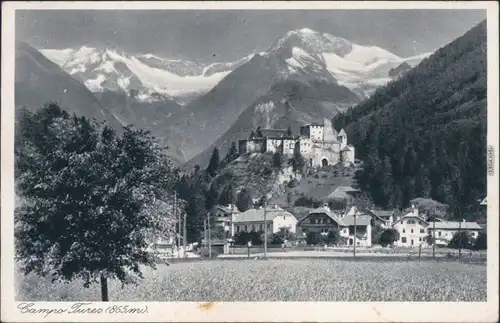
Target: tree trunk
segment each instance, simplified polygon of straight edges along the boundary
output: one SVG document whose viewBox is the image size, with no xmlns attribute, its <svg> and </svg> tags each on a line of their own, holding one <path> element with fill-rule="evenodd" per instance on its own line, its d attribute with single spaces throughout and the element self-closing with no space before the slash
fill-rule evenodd
<svg viewBox="0 0 500 323">
<path fill-rule="evenodd" d="M 109 301 L 108 294 L 108 289 L 107 278 L 101 273 L 100 277 L 101 291 L 101 297 L 103 302 L 105 302 Z"/>
</svg>

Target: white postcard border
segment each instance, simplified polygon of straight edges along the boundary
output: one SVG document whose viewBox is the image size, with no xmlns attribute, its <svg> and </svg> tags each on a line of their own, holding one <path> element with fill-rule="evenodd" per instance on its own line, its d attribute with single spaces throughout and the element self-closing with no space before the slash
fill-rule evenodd
<svg viewBox="0 0 500 323">
<path fill-rule="evenodd" d="M 367 1 L 361 2 L 191 2 L 2 2 L 2 81 L 1 96 L 2 100 L 1 121 L 1 210 L 3 215 L 1 219 L 2 236 L 1 245 L 1 320 L 7 322 L 62 322 L 66 321 L 81 322 L 120 322 L 124 321 L 137 322 L 189 322 L 232 321 L 297 322 L 301 321 L 318 322 L 376 322 L 380 321 L 403 322 L 494 322 L 498 320 L 498 226 L 499 214 L 498 191 L 498 132 L 499 108 L 498 91 L 499 86 L 498 73 L 498 2 L 410 2 Z M 14 242 L 13 236 L 14 186 L 13 171 L 14 121 L 14 34 L 15 26 L 14 11 L 21 9 L 124 9 L 128 10 L 163 9 L 204 9 L 208 10 L 231 9 L 383 9 L 487 9 L 488 45 L 488 145 L 494 149 L 494 175 L 488 177 L 488 246 L 487 257 L 488 301 L 483 303 L 456 303 L 350 302 L 220 302 L 204 305 L 192 302 L 163 302 L 92 303 L 92 307 L 104 309 L 117 304 L 137 308 L 147 308 L 147 313 L 126 315 L 114 314 L 77 315 L 65 313 L 61 314 L 39 315 L 21 314 L 17 307 L 20 303 L 15 301 L 13 250 Z M 69 308 L 76 303 L 54 302 L 35 302 L 35 307 L 52 309 Z"/>
</svg>

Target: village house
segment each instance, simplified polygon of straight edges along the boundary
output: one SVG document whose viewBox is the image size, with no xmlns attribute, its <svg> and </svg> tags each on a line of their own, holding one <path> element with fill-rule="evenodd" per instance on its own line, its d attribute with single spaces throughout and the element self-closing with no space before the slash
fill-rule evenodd
<svg viewBox="0 0 500 323">
<path fill-rule="evenodd" d="M 403 216 L 397 219 L 392 225 L 393 228 L 399 232 L 399 239 L 393 244 L 396 246 L 413 247 L 418 246 L 422 244 L 426 244 L 426 240 L 428 223 L 419 213 L 418 209 L 412 204 L 412 210 Z"/>
<path fill-rule="evenodd" d="M 394 211 L 386 210 L 367 210 L 367 215 L 371 216 L 371 225 L 374 226 L 379 226 L 383 228 L 390 228 L 392 224 L 395 220 L 395 215 Z"/>
<path fill-rule="evenodd" d="M 459 231 L 463 231 L 468 232 L 470 236 L 474 239 L 478 237 L 479 233 L 482 229 L 480 225 L 475 222 L 466 222 L 465 220 L 461 222 L 459 221 L 437 221 L 434 223 L 430 222 L 427 230 L 428 234 L 434 236 L 436 245 L 441 245 L 446 246 L 452 239 L 455 234 Z M 433 233 L 435 228 L 435 234 Z"/>
<path fill-rule="evenodd" d="M 318 232 L 325 235 L 334 230 L 339 232 L 340 237 L 344 240 L 347 245 L 353 245 L 355 240 L 357 246 L 371 246 L 372 242 L 370 216 L 364 215 L 359 212 L 356 207 L 352 207 L 347 213 L 337 212 L 330 210 L 328 206 L 324 204 L 324 206 L 313 210 L 297 224 L 300 228 L 301 232 L 305 235 L 310 232 Z M 356 239 L 353 238 L 356 230 Z"/>
<path fill-rule="evenodd" d="M 301 154 L 311 167 L 317 167 L 334 165 L 340 162 L 347 164 L 354 164 L 355 160 L 355 149 L 352 145 L 348 145 L 347 135 L 342 128 L 339 133 L 334 129 L 330 120 L 325 119 L 323 124 L 310 124 L 300 127 L 300 135 L 296 136 L 290 135 L 287 130 L 279 129 L 259 129 L 255 135 L 247 139 L 239 140 L 239 153 L 241 155 L 253 152 L 274 152 L 278 151 L 285 155 L 292 156 L 296 148 Z"/>
<path fill-rule="evenodd" d="M 229 231 L 231 227 L 232 220 L 234 215 L 240 213 L 236 205 L 216 205 L 213 209 L 212 213 L 214 217 L 215 225 L 216 227 L 220 227 L 224 228 L 225 231 Z"/>
<path fill-rule="evenodd" d="M 297 219 L 290 213 L 276 206 L 273 207 L 266 207 L 265 211 L 266 223 L 264 223 L 264 208 L 252 209 L 234 215 L 231 227 L 231 232 L 232 236 L 242 231 L 249 232 L 263 232 L 267 226 L 267 232 L 275 233 L 283 229 L 285 229 L 292 233 L 296 232 Z"/>
</svg>

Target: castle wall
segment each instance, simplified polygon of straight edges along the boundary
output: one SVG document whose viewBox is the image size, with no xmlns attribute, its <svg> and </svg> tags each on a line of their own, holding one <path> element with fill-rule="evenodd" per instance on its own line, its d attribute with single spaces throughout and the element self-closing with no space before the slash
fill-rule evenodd
<svg viewBox="0 0 500 323">
<path fill-rule="evenodd" d="M 338 140 L 340 143 L 340 149 L 344 149 L 347 145 L 347 136 L 343 135 L 342 136 L 338 136 Z"/>
<path fill-rule="evenodd" d="M 340 155 L 342 163 L 343 162 L 347 162 L 354 163 L 355 157 L 355 149 L 353 146 L 349 146 L 348 149 L 346 149 L 342 150 Z"/>
<path fill-rule="evenodd" d="M 296 143 L 297 144 L 298 144 L 296 139 L 283 139 L 283 149 L 282 151 L 284 155 L 293 155 Z"/>
<path fill-rule="evenodd" d="M 335 130 L 333 128 L 331 121 L 330 121 L 326 119 L 324 121 L 323 132 L 323 136 L 322 140 L 325 141 L 337 141 L 337 134 Z"/>
<path fill-rule="evenodd" d="M 314 141 L 322 141 L 323 139 L 324 134 L 324 130 L 323 126 L 311 126 L 311 136 L 310 138 Z"/>
<path fill-rule="evenodd" d="M 239 153 L 242 154 L 258 152 L 262 152 L 262 147 L 264 143 L 265 142 L 261 139 L 250 139 L 246 140 L 240 140 L 239 145 Z"/>
<path fill-rule="evenodd" d="M 321 148 L 316 148 L 314 152 L 312 164 L 313 167 L 319 167 L 323 166 L 324 159 L 325 161 L 326 159 L 326 164 L 329 165 L 333 165 L 337 164 L 340 160 L 340 155 L 338 151 L 338 150 L 333 149 L 330 147 L 326 147 L 322 145 Z"/>
<path fill-rule="evenodd" d="M 266 152 L 269 152 L 274 153 L 279 150 L 280 152 L 283 141 L 283 139 L 274 139 L 266 138 L 265 142 Z"/>
<path fill-rule="evenodd" d="M 308 138 L 300 138 L 299 141 L 300 152 L 302 156 L 307 157 L 311 155 L 312 153 L 312 140 L 311 140 Z"/>
</svg>

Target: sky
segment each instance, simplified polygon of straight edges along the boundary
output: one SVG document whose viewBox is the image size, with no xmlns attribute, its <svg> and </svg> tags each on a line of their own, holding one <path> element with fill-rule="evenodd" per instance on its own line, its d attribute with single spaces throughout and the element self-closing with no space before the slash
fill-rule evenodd
<svg viewBox="0 0 500 323">
<path fill-rule="evenodd" d="M 406 57 L 433 51 L 458 37 L 486 18 L 486 10 L 218 10 L 169 10 L 160 11 L 134 10 L 113 11 L 105 10 L 25 10 L 16 12 L 16 40 L 25 41 L 39 49 L 57 49 L 86 46 L 95 47 L 111 47 L 130 53 L 151 53 L 167 58 L 193 60 L 202 63 L 222 62 L 236 60 L 253 52 L 265 51 L 280 37 L 290 30 L 307 28 L 345 38 L 360 45 L 376 45 L 402 57 Z"/>
</svg>

